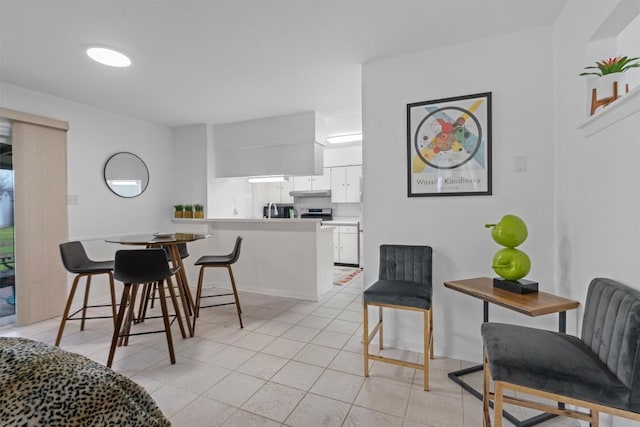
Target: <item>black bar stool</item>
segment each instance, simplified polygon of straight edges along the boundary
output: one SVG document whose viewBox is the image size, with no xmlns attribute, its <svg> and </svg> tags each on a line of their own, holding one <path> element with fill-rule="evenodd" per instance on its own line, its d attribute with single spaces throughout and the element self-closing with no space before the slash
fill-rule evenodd
<svg viewBox="0 0 640 427">
<path fill-rule="evenodd" d="M 113 276 L 114 261 L 92 261 L 87 255 L 83 245 L 80 241 L 71 241 L 59 245 L 62 261 L 65 268 L 68 272 L 76 274 L 62 317 L 58 333 L 56 339 L 55 345 L 59 346 L 67 320 L 81 320 L 80 331 L 84 330 L 85 323 L 85 319 L 112 318 L 115 323 L 116 312 L 115 290 Z M 98 316 L 86 317 L 87 308 L 107 307 L 110 304 L 88 305 L 88 301 L 92 276 L 101 274 L 107 274 L 109 279 L 111 299 L 112 316 Z M 84 298 L 82 307 L 70 315 L 69 313 L 79 281 L 81 277 L 86 277 L 86 282 Z M 80 311 L 82 313 L 81 317 L 75 317 Z"/>
<path fill-rule="evenodd" d="M 171 364 L 175 364 L 175 356 L 170 328 L 171 324 L 170 317 L 178 320 L 183 339 L 186 336 L 175 293 L 171 278 L 178 270 L 178 268 L 170 268 L 166 256 L 166 252 L 161 248 L 149 248 L 151 249 L 128 250 L 118 250 L 115 255 L 114 278 L 124 283 L 124 287 L 108 358 L 107 366 L 111 367 L 119 338 L 126 346 L 129 336 L 165 332 L 170 355 Z M 136 296 L 139 285 L 150 283 L 157 285 L 162 313 L 162 317 L 164 322 L 164 329 L 160 330 L 135 333 L 130 332 Z M 169 316 L 165 293 L 165 282 L 173 304 L 175 315 Z M 125 315 L 127 319 L 125 324 Z"/>
<path fill-rule="evenodd" d="M 231 265 L 237 261 L 239 257 L 241 244 L 242 240 L 242 236 L 238 236 L 235 243 L 233 250 L 230 254 L 224 255 L 218 255 L 202 256 L 194 263 L 201 266 L 199 275 L 193 320 L 193 330 L 195 333 L 195 327 L 196 319 L 199 315 L 200 308 L 214 307 L 219 306 L 235 304 L 237 309 L 238 316 L 241 328 L 243 328 L 241 313 L 242 313 Z M 229 274 L 232 288 L 232 293 L 217 294 L 211 295 L 202 295 L 202 291 L 204 274 L 204 270 L 209 267 L 223 267 L 227 269 Z M 231 302 L 201 306 L 200 301 L 205 298 L 213 298 L 233 295 L 235 302 Z"/>
</svg>

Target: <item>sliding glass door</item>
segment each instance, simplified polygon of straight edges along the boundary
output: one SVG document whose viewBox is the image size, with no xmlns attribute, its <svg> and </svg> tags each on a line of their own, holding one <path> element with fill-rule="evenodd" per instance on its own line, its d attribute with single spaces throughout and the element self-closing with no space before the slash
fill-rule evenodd
<svg viewBox="0 0 640 427">
<path fill-rule="evenodd" d="M 13 147 L 11 137 L 11 123 L 6 120 L 0 120 L 0 325 L 11 323 L 15 323 L 15 305 L 16 301 L 15 292 L 14 233 L 14 183 L 13 160 Z"/>
</svg>

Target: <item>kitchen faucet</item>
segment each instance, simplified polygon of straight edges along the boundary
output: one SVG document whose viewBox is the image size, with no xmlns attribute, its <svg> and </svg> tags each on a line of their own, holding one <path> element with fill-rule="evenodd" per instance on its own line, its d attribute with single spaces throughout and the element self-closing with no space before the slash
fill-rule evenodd
<svg viewBox="0 0 640 427">
<path fill-rule="evenodd" d="M 276 203 L 274 202 L 270 202 L 268 206 L 268 217 L 270 220 L 272 211 L 271 209 L 273 205 L 274 211 L 274 216 L 278 216 L 278 212 Z"/>
</svg>

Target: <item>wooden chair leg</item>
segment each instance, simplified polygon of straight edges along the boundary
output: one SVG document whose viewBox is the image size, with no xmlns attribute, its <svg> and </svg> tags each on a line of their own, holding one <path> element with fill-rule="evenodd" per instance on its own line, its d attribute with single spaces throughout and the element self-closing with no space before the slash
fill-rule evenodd
<svg viewBox="0 0 640 427">
<path fill-rule="evenodd" d="M 501 382 L 496 382 L 494 386 L 495 387 L 494 410 L 494 415 L 495 427 L 502 427 L 503 411 L 503 386 Z"/>
<path fill-rule="evenodd" d="M 194 303 L 193 318 L 192 331 L 195 333 L 196 320 L 199 316 L 200 302 L 202 291 L 203 281 L 205 266 L 203 265 L 200 269 L 198 282 L 196 291 L 196 295 Z"/>
<path fill-rule="evenodd" d="M 59 346 L 63 333 L 67 319 L 73 300 L 79 280 L 81 276 L 77 274 L 72 285 L 62 317 L 58 332 L 56 339 L 55 346 Z"/>
<path fill-rule="evenodd" d="M 382 306 L 379 306 L 379 322 L 380 326 L 379 331 L 379 350 L 383 350 L 383 314 L 382 310 L 383 310 Z"/>
<path fill-rule="evenodd" d="M 107 367 L 111 368 L 120 333 L 125 314 L 127 310 L 127 304 L 128 302 L 131 284 L 126 284 L 125 282 L 124 286 L 123 291 L 114 329 L 109 353 L 107 363 Z"/>
<path fill-rule="evenodd" d="M 491 427 L 491 421 L 490 417 L 489 404 L 490 399 L 489 392 L 490 394 L 489 385 L 490 380 L 489 377 L 489 373 L 488 360 L 485 354 L 483 365 L 483 401 L 482 399 L 483 407 L 483 427 Z"/>
<path fill-rule="evenodd" d="M 129 336 L 131 329 L 131 325 L 134 319 L 135 303 L 136 298 L 139 286 L 139 284 L 133 284 L 131 287 L 129 304 L 126 317 L 125 322 L 123 326 L 123 335 L 120 339 L 119 345 L 122 346 L 122 345 L 127 346 L 129 341 Z"/>
<path fill-rule="evenodd" d="M 363 333 L 364 353 L 363 351 L 364 359 L 364 376 L 367 377 L 369 376 L 369 339 L 368 316 L 368 305 L 365 301 L 364 305 L 363 324 Z"/>
<path fill-rule="evenodd" d="M 234 296 L 239 320 L 241 329 L 243 328 L 243 324 L 241 314 L 242 313 L 240 305 L 236 286 L 231 266 L 227 265 L 226 267 L 228 271 L 230 278 L 231 283 Z"/>
<path fill-rule="evenodd" d="M 181 332 L 182 338 L 186 338 L 185 327 L 184 329 L 183 321 L 180 310 L 172 280 L 169 276 L 167 279 L 169 293 L 171 299 Z M 158 287 L 162 286 L 162 284 L 158 284 Z M 189 323 L 187 318 L 188 325 Z"/>
<path fill-rule="evenodd" d="M 424 365 L 423 369 L 424 377 L 424 390 L 427 391 L 429 390 L 429 367 L 431 335 L 429 327 L 430 324 L 429 319 L 429 310 L 424 310 L 423 315 L 423 351 Z"/>
<path fill-rule="evenodd" d="M 147 283 L 143 285 L 142 298 L 139 305 L 138 315 L 137 322 L 144 322 L 148 308 L 149 300 L 151 297 L 151 289 L 156 285 L 152 283 Z"/>
<path fill-rule="evenodd" d="M 594 409 L 590 410 L 591 419 L 590 423 L 590 427 L 599 427 L 599 412 L 596 410 L 592 410 Z"/>
<path fill-rule="evenodd" d="M 80 330 L 84 331 L 88 302 L 89 298 L 90 288 L 92 276 L 90 273 L 87 277 L 87 278 L 85 286 L 85 290 L 83 302 L 82 315 Z"/>
<path fill-rule="evenodd" d="M 109 281 L 110 285 L 110 292 L 112 307 L 112 311 L 114 327 L 115 327 L 116 320 L 117 314 L 116 295 L 115 290 L 115 286 L 113 274 L 112 272 L 108 272 Z"/>
<path fill-rule="evenodd" d="M 157 284 L 160 297 L 160 301 L 162 312 L 165 328 L 165 332 L 170 356 L 171 364 L 176 364 L 175 356 L 170 326 L 168 311 L 165 295 L 164 286 L 164 281 Z M 170 284 L 169 286 L 174 286 Z"/>
<path fill-rule="evenodd" d="M 432 306 L 429 310 L 429 324 L 430 344 L 430 358 L 434 360 L 434 346 L 433 325 L 433 308 Z"/>
<path fill-rule="evenodd" d="M 188 286 L 186 282 L 182 280 L 178 274 L 181 271 L 178 271 L 175 276 L 181 302 L 183 310 L 187 324 L 187 328 L 189 332 L 189 336 L 193 338 L 194 334 L 191 322 L 189 320 L 189 315 L 193 313 L 193 309 L 190 305 L 187 295 L 188 290 L 185 288 Z M 167 278 L 170 288 L 170 294 L 175 298 L 175 289 L 171 277 Z M 181 321 L 181 316 L 179 316 L 179 310 L 176 304 L 176 313 Z M 160 283 L 156 286 L 159 288 L 163 285 Z M 181 330 L 184 328 L 181 322 L 180 324 Z"/>
</svg>

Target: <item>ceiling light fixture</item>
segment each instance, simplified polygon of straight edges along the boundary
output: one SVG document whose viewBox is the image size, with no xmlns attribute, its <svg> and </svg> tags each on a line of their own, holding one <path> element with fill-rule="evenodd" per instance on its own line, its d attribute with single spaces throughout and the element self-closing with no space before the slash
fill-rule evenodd
<svg viewBox="0 0 640 427">
<path fill-rule="evenodd" d="M 326 138 L 327 142 L 331 144 L 337 144 L 353 142 L 360 142 L 364 139 L 362 133 L 354 133 L 352 134 L 348 134 L 331 136 Z"/>
<path fill-rule="evenodd" d="M 288 180 L 289 179 L 281 175 L 275 175 L 273 176 L 268 176 L 252 177 L 248 178 L 248 182 L 251 183 L 256 183 L 277 182 L 284 182 Z"/>
<path fill-rule="evenodd" d="M 131 65 L 131 60 L 125 55 L 121 53 L 111 49 L 99 47 L 93 47 L 88 49 L 87 49 L 86 53 L 91 59 L 104 65 L 115 67 L 127 67 Z"/>
</svg>

